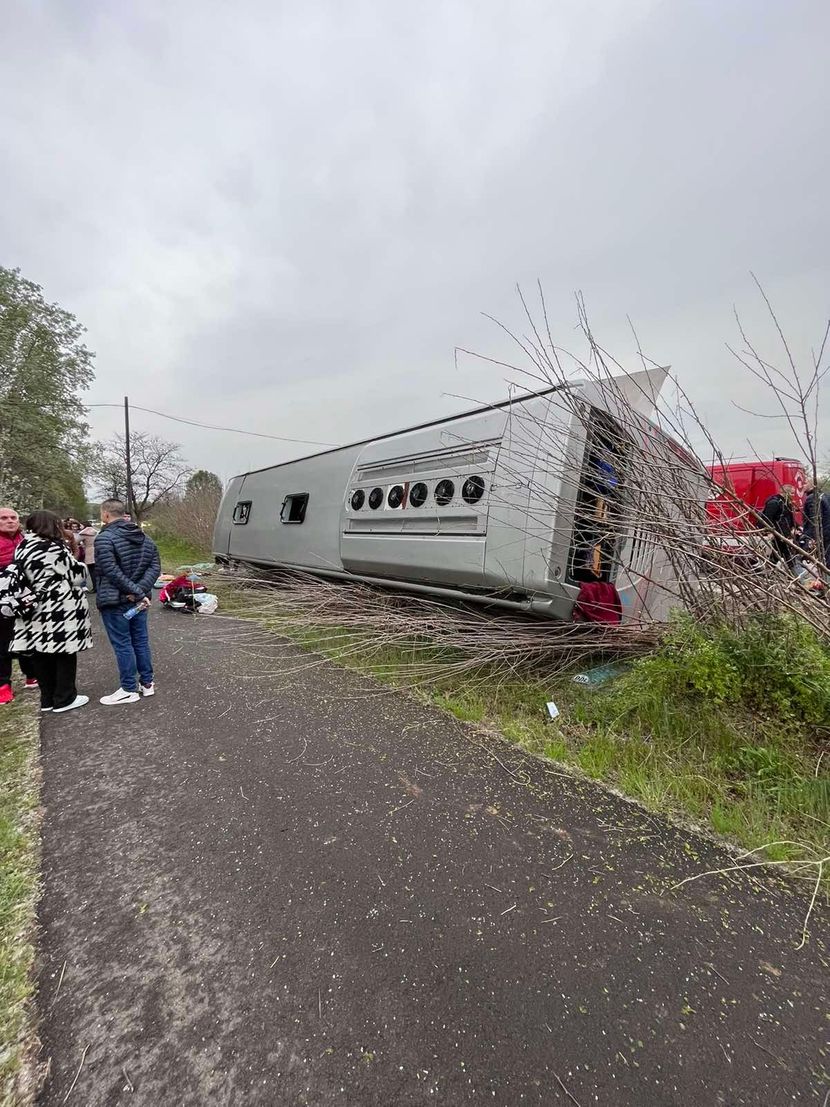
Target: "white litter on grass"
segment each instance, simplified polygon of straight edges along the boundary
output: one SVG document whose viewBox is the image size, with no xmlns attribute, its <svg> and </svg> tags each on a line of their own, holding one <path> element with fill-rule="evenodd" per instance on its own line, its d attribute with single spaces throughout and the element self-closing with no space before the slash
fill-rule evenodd
<svg viewBox="0 0 830 1107">
<path fill-rule="evenodd" d="M 546 705 L 547 711 L 550 719 L 555 719 L 561 714 L 557 706 L 553 701 L 549 701 Z"/>
</svg>

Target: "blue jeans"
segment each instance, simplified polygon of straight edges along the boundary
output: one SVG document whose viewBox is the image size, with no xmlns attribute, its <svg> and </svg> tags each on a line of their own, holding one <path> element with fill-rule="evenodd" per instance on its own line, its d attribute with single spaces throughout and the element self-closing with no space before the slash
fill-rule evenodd
<svg viewBox="0 0 830 1107">
<path fill-rule="evenodd" d="M 153 683 L 153 672 L 148 630 L 148 617 L 146 611 L 140 612 L 130 620 L 124 619 L 124 613 L 132 604 L 116 606 L 99 610 L 110 642 L 114 650 L 119 671 L 121 689 L 133 692 L 138 691 L 136 672 L 143 686 L 148 686 Z"/>
</svg>

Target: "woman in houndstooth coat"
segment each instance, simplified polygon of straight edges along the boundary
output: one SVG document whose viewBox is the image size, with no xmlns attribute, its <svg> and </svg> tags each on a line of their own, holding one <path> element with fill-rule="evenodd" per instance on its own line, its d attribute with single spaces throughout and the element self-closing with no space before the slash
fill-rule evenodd
<svg viewBox="0 0 830 1107">
<path fill-rule="evenodd" d="M 88 697 L 78 695 L 76 684 L 77 654 L 92 647 L 91 625 L 86 593 L 86 570 L 71 553 L 63 536 L 59 518 L 50 511 L 37 511 L 26 520 L 26 536 L 15 552 L 14 562 L 19 568 L 24 588 L 32 592 L 23 610 L 16 617 L 11 652 L 31 654 L 34 663 L 41 693 L 41 711 L 59 713 L 88 703 Z"/>
</svg>

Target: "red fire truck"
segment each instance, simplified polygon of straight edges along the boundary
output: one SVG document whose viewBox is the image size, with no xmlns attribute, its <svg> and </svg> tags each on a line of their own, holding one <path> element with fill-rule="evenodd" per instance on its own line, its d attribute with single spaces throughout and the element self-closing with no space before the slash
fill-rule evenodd
<svg viewBox="0 0 830 1107">
<path fill-rule="evenodd" d="M 712 478 L 724 491 L 722 495 L 714 495 L 707 506 L 710 517 L 732 534 L 750 531 L 755 527 L 757 513 L 761 512 L 768 498 L 781 490 L 784 485 L 790 485 L 794 490 L 793 504 L 796 524 L 801 525 L 806 472 L 803 462 L 789 458 L 775 458 L 769 461 L 737 461 L 709 467 Z"/>
</svg>

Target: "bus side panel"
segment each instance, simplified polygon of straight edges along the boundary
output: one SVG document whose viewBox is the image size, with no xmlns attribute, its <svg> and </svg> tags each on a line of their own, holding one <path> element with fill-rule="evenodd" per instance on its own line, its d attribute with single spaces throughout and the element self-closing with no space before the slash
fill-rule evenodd
<svg viewBox="0 0 830 1107">
<path fill-rule="evenodd" d="M 490 587 L 522 593 L 533 587 L 526 572 L 526 558 L 528 542 L 534 549 L 540 544 L 549 548 L 552 523 L 551 504 L 539 504 L 535 476 L 549 402 L 541 396 L 510 405 L 498 460 L 487 533 L 486 579 Z M 539 510 L 530 511 L 531 498 Z"/>
<path fill-rule="evenodd" d="M 445 584 L 478 589 L 484 585 L 484 565 L 493 474 L 506 416 L 504 410 L 493 410 L 371 443 L 362 449 L 343 503 L 341 547 L 343 565 L 353 573 L 441 585 Z M 413 489 L 424 497 L 423 502 L 409 498 Z M 474 477 L 476 486 L 474 495 L 466 483 Z M 371 507 L 370 496 L 374 491 L 378 506 Z M 352 504 L 352 493 L 357 493 L 356 506 Z"/>
<path fill-rule="evenodd" d="M 539 411 L 540 443 L 535 462 L 531 492 L 528 503 L 527 537 L 525 542 L 524 573 L 525 584 L 529 592 L 546 592 L 556 597 L 555 612 L 568 615 L 578 590 L 569 582 L 569 567 L 580 475 L 583 467 L 587 433 L 581 420 L 573 413 L 572 404 L 554 396 L 540 400 L 544 407 Z"/>
<path fill-rule="evenodd" d="M 236 476 L 230 482 L 224 492 L 214 527 L 212 546 L 213 553 L 216 558 L 224 560 L 229 554 L 233 511 L 237 502 L 241 497 L 241 491 L 245 478 L 244 476 Z"/>
<path fill-rule="evenodd" d="M 230 552 L 234 558 L 264 565 L 292 565 L 312 569 L 340 570 L 339 527 L 341 507 L 352 468 L 360 448 L 350 447 L 274 467 L 247 475 L 237 499 L 243 504 L 251 502 L 247 522 L 231 523 Z M 301 521 L 290 522 L 290 497 L 307 497 Z"/>
</svg>

